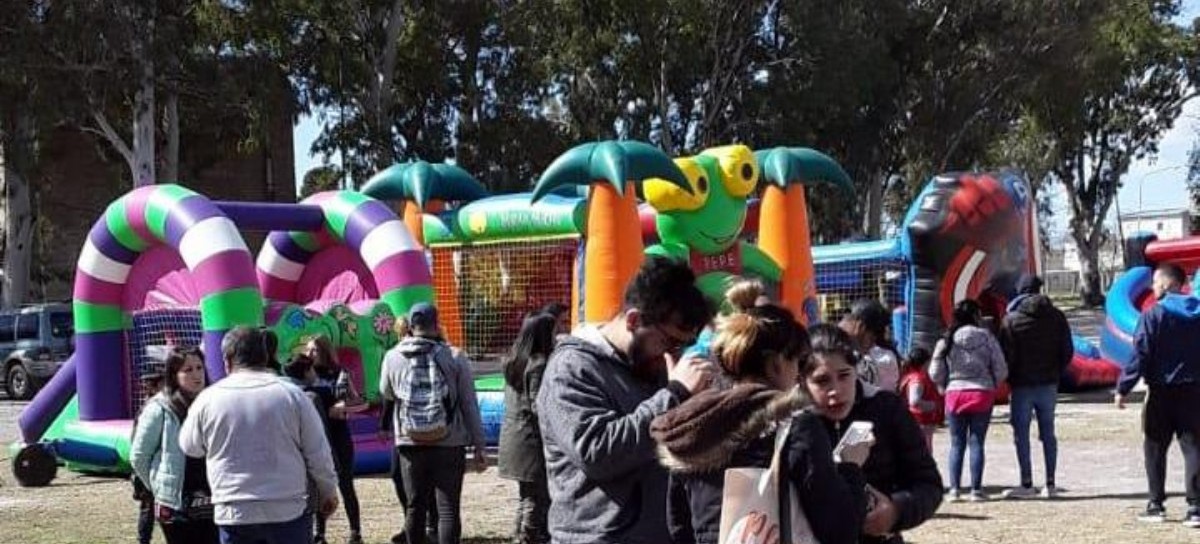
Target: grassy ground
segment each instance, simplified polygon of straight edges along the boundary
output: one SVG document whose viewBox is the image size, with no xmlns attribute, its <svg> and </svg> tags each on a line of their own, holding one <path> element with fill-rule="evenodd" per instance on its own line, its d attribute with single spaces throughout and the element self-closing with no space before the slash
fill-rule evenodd
<svg viewBox="0 0 1200 544">
<path fill-rule="evenodd" d="M 907 536 L 911 541 L 926 544 L 1045 542 L 1060 544 L 1103 542 L 1178 542 L 1198 539 L 1200 534 L 1173 522 L 1151 527 L 1134 521 L 1134 514 L 1144 505 L 1144 479 L 1141 468 L 1138 406 L 1121 412 L 1109 406 L 1107 393 L 1100 392 L 1076 397 L 1063 396 L 1059 409 L 1060 468 L 1058 480 L 1065 493 L 1058 501 L 991 502 L 979 504 L 944 504 L 936 518 Z M 5 473 L 8 484 L 0 488 L 0 541 L 28 543 L 111 543 L 132 541 L 136 511 L 127 482 L 63 473 L 49 488 L 19 489 Z M 483 474 L 467 476 L 464 497 L 465 538 L 469 542 L 502 542 L 510 529 L 511 513 L 515 505 L 515 485 L 497 477 L 494 468 Z M 402 520 L 387 478 L 365 478 L 358 481 L 367 542 L 384 544 Z M 998 494 L 1004 486 L 1016 484 L 1017 477 L 1005 409 L 998 409 L 988 444 L 987 489 Z M 1173 451 L 1169 490 L 1177 494 L 1182 488 L 1178 454 Z M 938 462 L 944 465 L 946 436 L 941 431 L 935 438 Z M 332 521 L 331 536 L 345 535 L 344 519 L 339 515 Z M 1179 519 L 1182 499 L 1173 498 L 1168 505 L 1171 517 Z M 1040 450 L 1034 441 L 1036 474 L 1041 478 Z M 0 402 L 0 418 L 17 412 L 3 409 L 9 402 Z M 0 435 L 5 427 L 11 430 L 11 420 L 0 425 Z"/>
</svg>

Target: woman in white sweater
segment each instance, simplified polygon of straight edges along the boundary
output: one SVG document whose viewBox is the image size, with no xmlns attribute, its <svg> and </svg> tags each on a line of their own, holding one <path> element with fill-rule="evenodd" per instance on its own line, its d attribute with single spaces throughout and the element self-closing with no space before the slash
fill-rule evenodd
<svg viewBox="0 0 1200 544">
<path fill-rule="evenodd" d="M 998 340 L 986 329 L 981 327 L 981 308 L 975 300 L 967 299 L 958 303 L 954 308 L 951 326 L 934 348 L 930 377 L 945 395 L 945 411 L 951 437 L 949 457 L 950 501 L 960 501 L 960 483 L 965 450 L 970 449 L 971 489 L 970 499 L 975 502 L 988 499 L 982 490 L 982 479 L 985 462 L 984 446 L 998 387 L 1007 378 L 1007 368 Z"/>
</svg>

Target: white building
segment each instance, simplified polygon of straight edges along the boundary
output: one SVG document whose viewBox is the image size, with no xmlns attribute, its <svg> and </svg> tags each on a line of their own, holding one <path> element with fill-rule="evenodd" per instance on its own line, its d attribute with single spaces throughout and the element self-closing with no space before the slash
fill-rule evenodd
<svg viewBox="0 0 1200 544">
<path fill-rule="evenodd" d="M 1148 210 L 1128 212 L 1121 215 L 1121 228 L 1123 236 L 1128 238 L 1140 232 L 1151 233 L 1155 234 L 1159 240 L 1165 240 L 1181 238 L 1191 234 L 1192 212 L 1186 208 L 1175 208 L 1171 209 Z"/>
</svg>

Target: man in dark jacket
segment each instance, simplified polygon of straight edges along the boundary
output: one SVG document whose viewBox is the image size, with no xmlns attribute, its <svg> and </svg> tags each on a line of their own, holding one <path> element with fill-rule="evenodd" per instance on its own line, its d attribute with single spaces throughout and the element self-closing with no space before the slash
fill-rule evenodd
<svg viewBox="0 0 1200 544">
<path fill-rule="evenodd" d="M 1200 528 L 1200 491 L 1198 483 L 1200 456 L 1197 449 L 1197 433 L 1200 427 L 1200 299 L 1179 293 L 1185 281 L 1185 273 L 1177 266 L 1168 264 L 1158 266 L 1153 276 L 1152 289 L 1159 302 L 1141 316 L 1134 337 L 1135 355 L 1123 372 L 1118 384 L 1115 400 L 1117 407 L 1123 409 L 1128 395 L 1140 379 L 1144 378 L 1149 391 L 1143 408 L 1144 458 L 1150 496 L 1147 508 L 1139 517 L 1142 522 L 1161 522 L 1165 520 L 1165 498 L 1166 455 L 1173 435 L 1177 437 L 1185 462 L 1185 481 L 1188 509 L 1183 522 L 1187 527 Z"/>
<path fill-rule="evenodd" d="M 1064 314 L 1056 308 L 1048 297 L 1040 293 L 1043 280 L 1033 275 L 1023 275 L 1018 282 L 1018 294 L 1003 321 L 999 338 L 1009 370 L 1008 382 L 1012 388 L 1010 421 L 1013 430 L 1020 475 L 1020 487 L 1005 492 L 1006 498 L 1025 498 L 1037 495 L 1033 485 L 1029 435 L 1032 417 L 1036 414 L 1045 465 L 1045 486 L 1042 491 L 1043 498 L 1056 497 L 1055 475 L 1057 455 L 1057 442 L 1054 427 L 1056 400 L 1060 378 L 1074 354 L 1070 327 Z"/>
<path fill-rule="evenodd" d="M 590 543 L 661 543 L 669 540 L 665 516 L 667 473 L 657 462 L 654 441 L 650 436 L 650 420 L 709 385 L 715 368 L 710 362 L 691 357 L 676 361 L 683 349 L 694 343 L 699 330 L 711 320 L 711 311 L 701 292 L 694 286 L 695 276 L 686 266 L 663 258 L 650 257 L 626 290 L 623 309 L 607 323 L 580 326 L 571 336 L 562 339 L 548 361 L 536 402 L 546 458 L 551 504 L 548 521 L 552 542 L 557 544 Z"/>
</svg>

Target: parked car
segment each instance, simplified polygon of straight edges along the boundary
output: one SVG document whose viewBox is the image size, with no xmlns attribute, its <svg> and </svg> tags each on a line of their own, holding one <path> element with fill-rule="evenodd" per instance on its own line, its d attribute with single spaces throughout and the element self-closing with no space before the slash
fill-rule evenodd
<svg viewBox="0 0 1200 544">
<path fill-rule="evenodd" d="M 72 308 L 69 303 L 44 303 L 24 306 L 18 310 L 0 311 L 0 360 L 4 361 L 0 378 L 10 399 L 30 400 L 36 391 L 50 379 L 73 353 L 74 345 L 73 339 L 74 331 Z"/>
</svg>

